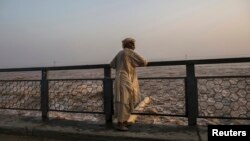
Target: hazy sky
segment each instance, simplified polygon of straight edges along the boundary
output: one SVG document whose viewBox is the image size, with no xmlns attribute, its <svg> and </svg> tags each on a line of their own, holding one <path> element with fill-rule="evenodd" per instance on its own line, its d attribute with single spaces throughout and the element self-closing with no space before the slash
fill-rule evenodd
<svg viewBox="0 0 250 141">
<path fill-rule="evenodd" d="M 136 39 L 136 51 L 138 52 L 150 61 L 157 60 L 169 60 L 192 59 L 210 58 L 233 57 L 245 57 L 250 56 L 250 0 L 144 0 L 0 0 L 0 68 L 44 66 L 53 66 L 54 62 L 57 66 L 64 65 L 79 65 L 90 64 L 109 63 L 119 50 L 121 50 L 121 40 L 127 37 L 132 37 Z"/>
</svg>

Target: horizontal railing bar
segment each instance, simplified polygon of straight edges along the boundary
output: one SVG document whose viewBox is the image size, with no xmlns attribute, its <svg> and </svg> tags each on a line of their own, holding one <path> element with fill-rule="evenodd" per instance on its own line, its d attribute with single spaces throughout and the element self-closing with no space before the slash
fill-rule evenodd
<svg viewBox="0 0 250 141">
<path fill-rule="evenodd" d="M 21 110 L 34 111 L 40 111 L 40 109 L 36 109 L 22 108 L 12 108 L 0 107 L 0 109 L 9 110 Z"/>
<path fill-rule="evenodd" d="M 250 75 L 242 75 L 238 76 L 201 76 L 195 77 L 198 79 L 214 78 L 246 78 L 250 77 Z M 66 81 L 81 80 L 103 80 L 106 78 L 90 78 L 74 79 L 75 78 L 70 79 L 66 78 L 68 79 L 48 79 L 48 81 Z M 139 77 L 141 78 L 137 78 L 142 80 L 149 79 L 184 79 L 187 77 Z M 3 81 L 42 81 L 40 80 L 0 80 L 0 82 Z M 114 80 L 114 78 L 110 78 L 113 80 Z"/>
<path fill-rule="evenodd" d="M 71 66 L 64 66 L 52 67 L 48 67 L 45 69 L 50 70 L 68 70 L 83 69 L 98 69 L 108 67 L 110 66 L 107 64 L 98 64 L 96 65 L 85 65 Z"/>
<path fill-rule="evenodd" d="M 69 70 L 84 69 L 95 69 L 109 67 L 109 65 L 107 64 L 99 64 L 95 65 L 84 65 L 70 66 L 66 66 L 50 67 L 41 67 L 25 68 L 14 68 L 0 69 L 0 72 L 15 72 L 30 71 L 35 71 L 50 70 Z"/>
<path fill-rule="evenodd" d="M 147 79 L 185 79 L 187 77 L 141 77 L 137 79 L 144 79 L 142 80 Z"/>
<path fill-rule="evenodd" d="M 188 117 L 185 115 L 178 115 L 168 114 L 164 114 L 150 113 L 132 113 L 130 114 L 137 115 L 146 115 L 159 116 L 169 116 L 182 117 Z"/>
<path fill-rule="evenodd" d="M 181 65 L 186 65 L 188 61 L 160 61 L 158 62 L 148 62 L 147 66 L 166 66 Z"/>
<path fill-rule="evenodd" d="M 98 112 L 84 111 L 77 111 L 65 110 L 61 110 L 49 109 L 49 111 L 56 112 L 61 112 L 74 113 L 80 113 L 93 114 L 104 114 L 104 112 Z"/>
<path fill-rule="evenodd" d="M 250 75 L 238 75 L 240 76 L 234 75 L 236 76 L 199 76 L 195 78 L 199 79 L 203 79 L 216 78 L 246 78 L 250 77 Z"/>
<path fill-rule="evenodd" d="M 178 65 L 195 64 L 213 64 L 230 63 L 239 63 L 250 62 L 250 57 L 244 57 L 240 58 L 226 58 L 210 59 L 193 60 L 188 60 L 172 61 L 164 61 L 154 62 L 150 62 L 149 61 L 148 66 L 163 66 L 174 65 Z"/>
<path fill-rule="evenodd" d="M 230 119 L 235 120 L 233 119 L 238 120 L 236 119 L 241 120 L 250 120 L 250 117 L 226 117 L 212 116 L 198 116 L 198 118 L 210 118 L 223 119 Z"/>
<path fill-rule="evenodd" d="M 14 81 L 42 81 L 40 80 L 0 80 L 0 82 L 3 81 L 8 81 L 6 82 L 11 81 L 9 82 Z"/>
<path fill-rule="evenodd" d="M 44 68 L 42 67 L 34 67 L 32 68 L 12 68 L 0 69 L 0 72 L 17 72 L 30 71 L 40 71 Z"/>
<path fill-rule="evenodd" d="M 148 66 L 163 66 L 174 65 L 178 65 L 197 64 L 211 64 L 230 63 L 239 63 L 250 62 L 250 57 L 244 57 L 240 58 L 227 58 L 211 59 L 193 60 L 186 60 L 168 61 L 150 62 L 149 61 Z M 46 70 L 66 70 L 85 69 L 92 69 L 105 68 L 110 67 L 109 64 L 98 64 L 94 65 L 85 65 L 67 66 L 49 67 L 44 67 L 18 68 L 14 68 L 0 69 L 0 72 L 5 72 L 30 71 L 40 71 L 45 69 Z"/>
<path fill-rule="evenodd" d="M 250 62 L 250 57 L 243 57 L 241 58 L 224 58 L 214 59 L 210 59 L 194 60 L 190 60 L 186 63 L 201 64 L 214 64 L 229 63 L 243 63 Z"/>
<path fill-rule="evenodd" d="M 104 78 L 84 78 L 82 79 L 48 79 L 48 81 L 77 81 L 80 80 L 78 81 L 83 80 L 104 80 Z"/>
<path fill-rule="evenodd" d="M 250 77 L 250 75 L 237 75 L 233 76 L 198 76 L 195 78 L 199 79 L 214 78 L 246 78 Z M 69 81 L 73 80 L 71 81 L 76 80 L 103 80 L 106 78 L 84 78 L 76 79 L 72 78 L 72 79 L 70 78 L 66 78 L 68 79 L 48 79 L 48 81 Z M 147 79 L 184 79 L 187 77 L 139 77 L 141 78 L 137 78 L 142 80 Z M 3 81 L 42 81 L 40 80 L 0 80 L 0 82 Z M 110 78 L 113 80 L 114 80 L 114 78 Z"/>
</svg>

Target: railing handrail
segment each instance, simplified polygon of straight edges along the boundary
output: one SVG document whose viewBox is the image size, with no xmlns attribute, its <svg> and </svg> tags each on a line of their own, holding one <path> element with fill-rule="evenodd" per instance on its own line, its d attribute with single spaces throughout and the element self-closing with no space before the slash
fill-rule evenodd
<svg viewBox="0 0 250 141">
<path fill-rule="evenodd" d="M 163 61 L 153 62 L 149 62 L 148 66 L 157 66 L 174 65 L 179 65 L 196 64 L 212 64 L 229 63 L 239 63 L 250 62 L 250 57 L 243 57 L 239 58 L 223 58 L 209 59 L 205 59 L 189 60 L 185 60 L 169 61 Z"/>
<path fill-rule="evenodd" d="M 26 71 L 40 71 L 44 69 L 49 71 L 50 70 L 68 70 L 83 69 L 95 69 L 109 67 L 109 65 L 107 64 L 99 64 L 95 65 L 82 65 L 68 66 L 64 66 L 48 67 L 37 67 L 21 68 L 12 68 L 0 69 L 0 72 L 11 72 Z"/>
<path fill-rule="evenodd" d="M 239 63 L 250 62 L 250 57 L 241 57 L 239 58 L 225 58 L 209 59 L 185 60 L 167 61 L 158 61 L 150 62 L 149 61 L 148 66 L 162 66 L 177 65 L 196 64 L 210 64 L 229 63 Z M 85 69 L 93 69 L 104 68 L 109 67 L 109 64 L 97 64 L 93 65 L 83 65 L 65 66 L 46 67 L 37 67 L 19 68 L 8 68 L 0 69 L 0 72 L 10 72 L 27 71 L 39 71 L 43 69 L 50 70 L 66 70 Z"/>
</svg>

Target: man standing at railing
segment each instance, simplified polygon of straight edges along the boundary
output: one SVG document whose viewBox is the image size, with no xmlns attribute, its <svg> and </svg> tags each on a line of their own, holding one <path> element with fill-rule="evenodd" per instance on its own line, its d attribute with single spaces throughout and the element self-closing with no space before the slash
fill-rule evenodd
<svg viewBox="0 0 250 141">
<path fill-rule="evenodd" d="M 147 65 L 147 61 L 142 57 L 134 51 L 135 47 L 135 40 L 131 38 L 127 38 L 122 41 L 123 49 L 123 50 L 118 53 L 115 57 L 110 64 L 112 68 L 116 69 L 115 88 L 114 94 L 115 100 L 114 98 L 115 104 L 115 117 L 116 115 L 118 121 L 117 125 L 117 129 L 122 131 L 126 131 L 128 130 L 128 126 L 132 124 L 127 121 L 128 120 L 132 112 L 135 107 L 140 101 L 140 93 L 138 80 L 136 72 L 136 67 L 142 66 L 146 66 Z"/>
</svg>

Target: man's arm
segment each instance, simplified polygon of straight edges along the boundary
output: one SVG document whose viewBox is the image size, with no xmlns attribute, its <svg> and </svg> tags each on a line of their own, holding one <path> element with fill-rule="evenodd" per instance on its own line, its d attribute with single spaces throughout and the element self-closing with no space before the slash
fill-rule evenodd
<svg viewBox="0 0 250 141">
<path fill-rule="evenodd" d="M 146 66 L 148 63 L 146 59 L 145 59 L 141 56 L 135 52 L 133 52 L 131 56 L 131 58 L 133 66 L 138 67 L 142 66 Z"/>
</svg>

